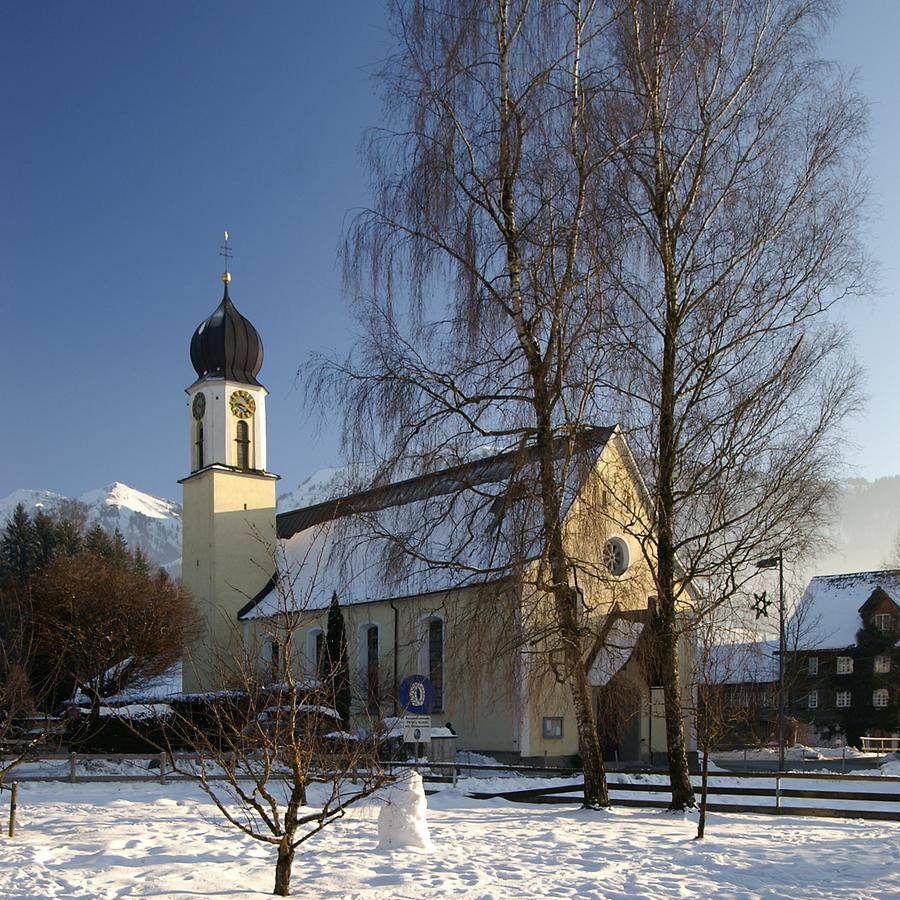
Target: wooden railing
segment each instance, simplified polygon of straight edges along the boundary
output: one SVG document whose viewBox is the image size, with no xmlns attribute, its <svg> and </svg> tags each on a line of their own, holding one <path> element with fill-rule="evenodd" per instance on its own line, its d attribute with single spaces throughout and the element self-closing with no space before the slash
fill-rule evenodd
<svg viewBox="0 0 900 900">
<path fill-rule="evenodd" d="M 860 738 L 861 746 L 861 750 L 866 751 L 888 753 L 895 750 L 900 750 L 900 736 L 895 735 L 890 737 L 873 737 L 863 736 Z"/>
</svg>

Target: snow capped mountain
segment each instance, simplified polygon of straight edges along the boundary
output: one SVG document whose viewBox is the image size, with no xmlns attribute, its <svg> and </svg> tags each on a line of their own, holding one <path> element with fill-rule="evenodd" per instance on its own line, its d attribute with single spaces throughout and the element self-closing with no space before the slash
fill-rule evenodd
<svg viewBox="0 0 900 900">
<path fill-rule="evenodd" d="M 51 491 L 20 489 L 0 500 L 0 523 L 4 525 L 20 502 L 30 514 L 40 510 L 51 515 L 60 514 L 78 518 L 83 512 L 88 529 L 98 524 L 111 534 L 117 527 L 131 547 L 139 547 L 154 561 L 174 574 L 180 574 L 181 540 L 181 508 L 179 504 L 146 494 L 119 482 L 115 482 L 109 486 L 88 492 L 77 498 L 69 498 Z"/>
<path fill-rule="evenodd" d="M 30 514 L 40 509 L 54 515 L 68 498 L 54 492 L 43 490 L 17 489 L 6 497 L 0 500 L 0 522 L 4 523 L 8 521 L 17 505 L 21 504 Z"/>
<path fill-rule="evenodd" d="M 149 495 L 118 482 L 114 482 L 110 486 L 85 493 L 77 499 L 89 507 L 97 507 L 101 506 L 116 507 L 140 514 L 149 518 L 162 519 L 169 519 L 175 516 L 180 518 L 180 506 L 172 501 L 167 500 Z"/>
</svg>

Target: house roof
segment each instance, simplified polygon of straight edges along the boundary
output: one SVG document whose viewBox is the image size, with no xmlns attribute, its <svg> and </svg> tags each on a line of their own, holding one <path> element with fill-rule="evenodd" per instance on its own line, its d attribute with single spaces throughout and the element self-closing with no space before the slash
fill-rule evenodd
<svg viewBox="0 0 900 900">
<path fill-rule="evenodd" d="M 730 643 L 723 643 L 711 648 L 708 663 L 709 671 L 703 673 L 711 684 L 737 684 L 754 683 L 763 684 L 778 681 L 778 641 L 768 640 Z"/>
<path fill-rule="evenodd" d="M 533 479 L 537 450 L 531 444 L 430 473 L 357 492 L 277 515 L 277 531 L 283 556 L 280 572 L 238 613 L 243 619 L 273 616 L 285 609 L 323 609 L 335 589 L 342 602 L 355 604 L 424 594 L 499 581 L 538 555 L 540 524 L 515 485 Z M 581 455 L 580 465 L 567 467 L 565 509 L 580 490 L 586 468 L 582 462 L 594 463 L 617 430 L 606 427 L 586 429 L 576 437 L 576 452 Z M 562 467 L 566 458 L 566 441 L 557 439 L 556 457 Z"/>
<path fill-rule="evenodd" d="M 855 644 L 857 631 L 862 627 L 860 611 L 875 591 L 882 591 L 900 607 L 900 569 L 890 569 L 814 577 L 810 582 L 788 626 L 788 634 L 799 634 L 796 646 L 800 649 L 842 649 Z"/>
</svg>

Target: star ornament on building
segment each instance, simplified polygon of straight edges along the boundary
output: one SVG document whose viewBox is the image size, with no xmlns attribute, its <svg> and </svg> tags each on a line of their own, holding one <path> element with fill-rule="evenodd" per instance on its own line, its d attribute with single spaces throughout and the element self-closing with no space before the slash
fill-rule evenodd
<svg viewBox="0 0 900 900">
<path fill-rule="evenodd" d="M 759 619 L 761 616 L 768 617 L 768 610 L 774 601 L 768 600 L 766 591 L 764 591 L 760 594 L 753 594 L 754 600 L 753 606 L 756 619 Z"/>
</svg>

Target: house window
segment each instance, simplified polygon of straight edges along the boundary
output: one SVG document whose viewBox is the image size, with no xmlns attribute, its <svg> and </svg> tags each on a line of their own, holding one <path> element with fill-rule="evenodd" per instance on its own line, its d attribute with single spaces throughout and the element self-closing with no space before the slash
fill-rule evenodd
<svg viewBox="0 0 900 900">
<path fill-rule="evenodd" d="M 367 705 L 369 709 L 377 709 L 379 689 L 379 628 L 375 625 L 371 625 L 365 630 L 366 646 L 366 666 L 365 673 L 366 683 Z"/>
<path fill-rule="evenodd" d="M 237 455 L 236 462 L 238 468 L 245 470 L 250 468 L 249 462 L 250 458 L 249 451 L 250 442 L 249 437 L 249 429 L 246 421 L 237 421 L 236 432 Z"/>
<path fill-rule="evenodd" d="M 873 616 L 873 622 L 876 629 L 883 632 L 890 632 L 892 629 L 891 613 L 881 613 Z"/>
<path fill-rule="evenodd" d="M 837 674 L 851 674 L 853 671 L 853 661 L 852 657 L 846 656 L 837 656 Z"/>
<path fill-rule="evenodd" d="M 819 668 L 819 661 L 817 656 L 808 657 L 808 676 L 817 676 Z"/>
<path fill-rule="evenodd" d="M 889 693 L 887 689 L 883 688 L 873 691 L 873 706 L 877 708 L 886 708 L 889 704 Z"/>
<path fill-rule="evenodd" d="M 563 717 L 548 717 L 544 716 L 542 722 L 542 734 L 543 738 L 548 740 L 559 739 L 563 738 Z"/>
<path fill-rule="evenodd" d="M 874 660 L 874 673 L 879 674 L 884 674 L 890 672 L 891 668 L 891 659 L 889 655 L 883 654 L 875 657 Z"/>
<path fill-rule="evenodd" d="M 443 701 L 444 637 L 444 622 L 440 619 L 431 619 L 428 624 L 428 671 L 434 692 L 434 701 L 433 710 L 442 711 L 444 707 Z"/>
<path fill-rule="evenodd" d="M 818 709 L 818 691 L 810 691 L 808 695 L 808 705 L 807 703 L 809 709 Z"/>
<path fill-rule="evenodd" d="M 849 708 L 851 705 L 851 691 L 841 691 L 836 693 L 836 708 Z"/>
</svg>

